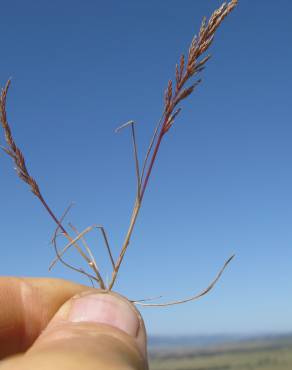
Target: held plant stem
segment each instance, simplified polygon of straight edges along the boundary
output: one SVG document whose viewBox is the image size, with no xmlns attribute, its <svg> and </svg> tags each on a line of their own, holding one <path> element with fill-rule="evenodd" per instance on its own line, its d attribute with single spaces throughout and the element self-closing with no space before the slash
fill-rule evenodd
<svg viewBox="0 0 292 370">
<path fill-rule="evenodd" d="M 223 3 L 221 7 L 214 11 L 208 21 L 204 17 L 197 36 L 193 37 L 187 55 L 182 54 L 175 70 L 175 78 L 169 81 L 164 96 L 164 104 L 161 117 L 155 129 L 140 170 L 137 147 L 134 121 L 129 121 L 118 129 L 131 126 L 131 132 L 134 155 L 137 186 L 136 195 L 128 229 L 117 259 L 115 262 L 104 227 L 99 225 L 94 225 L 87 228 L 81 233 L 70 223 L 70 228 L 78 235 L 72 238 L 63 225 L 63 221 L 67 213 L 58 219 L 43 197 L 37 183 L 28 171 L 23 154 L 15 142 L 7 119 L 6 108 L 6 99 L 10 84 L 10 79 L 2 90 L 0 104 L 0 122 L 5 133 L 6 146 L 1 148 L 12 158 L 17 173 L 21 180 L 28 184 L 32 192 L 40 201 L 57 226 L 52 242 L 56 253 L 56 259 L 52 262 L 50 269 L 59 260 L 66 266 L 84 275 L 97 282 L 102 290 L 112 290 L 115 283 L 135 226 L 154 165 L 164 137 L 172 127 L 182 109 L 179 106 L 186 98 L 190 96 L 202 80 L 198 79 L 187 86 L 191 79 L 199 74 L 205 67 L 210 55 L 203 56 L 212 44 L 216 31 L 224 19 L 237 6 L 237 0 L 232 0 L 228 3 Z M 108 286 L 106 286 L 91 250 L 85 239 L 85 234 L 94 229 L 99 229 L 103 237 L 103 241 L 107 250 L 112 267 L 112 276 Z M 73 246 L 92 270 L 92 274 L 86 272 L 67 263 L 63 258 L 64 253 Z M 161 306 L 182 303 L 199 298 L 211 290 L 221 276 L 224 270 L 234 256 L 228 259 L 211 284 L 199 294 L 188 299 L 168 303 Z M 60 234 L 65 236 L 69 243 L 59 252 L 57 245 L 57 238 Z"/>
<path fill-rule="evenodd" d="M 8 147 L 1 147 L 13 160 L 15 164 L 15 168 L 18 175 L 23 181 L 29 185 L 32 192 L 38 198 L 53 220 L 56 224 L 58 229 L 60 229 L 66 238 L 71 242 L 74 241 L 62 224 L 55 215 L 45 200 L 42 195 L 39 187 L 36 181 L 30 174 L 27 168 L 24 157 L 20 149 L 16 144 L 12 135 L 11 130 L 7 118 L 6 107 L 6 103 L 7 95 L 11 82 L 9 79 L 1 93 L 0 106 L 0 118 L 1 124 L 4 130 L 6 142 Z M 102 278 L 96 268 L 89 257 L 85 254 L 79 246 L 74 243 L 75 247 L 88 264 L 93 271 L 95 276 L 85 273 L 82 269 L 78 269 L 66 263 L 60 258 L 58 259 L 66 265 L 74 270 L 86 275 L 95 280 L 99 283 L 101 288 L 104 289 L 105 285 Z M 56 252 L 59 258 L 59 256 L 56 248 Z"/>
<path fill-rule="evenodd" d="M 201 72 L 204 68 L 206 63 L 210 58 L 209 54 L 202 59 L 198 60 L 207 50 L 213 41 L 216 30 L 227 15 L 234 9 L 237 4 L 237 0 L 233 0 L 228 3 L 224 3 L 220 8 L 213 13 L 207 23 L 204 17 L 198 35 L 193 38 L 189 48 L 188 57 L 186 61 L 184 55 L 181 56 L 180 63 L 176 65 L 176 70 L 175 77 L 176 85 L 174 91 L 172 80 L 169 81 L 165 94 L 164 110 L 156 128 L 145 158 L 142 168 L 142 177 L 138 172 L 137 176 L 138 182 L 140 178 L 140 191 L 138 192 L 130 221 L 129 227 L 112 275 L 112 279 L 108 288 L 111 290 L 115 283 L 117 276 L 120 267 L 129 244 L 130 240 L 135 224 L 149 180 L 163 137 L 169 130 L 172 126 L 176 118 L 181 111 L 181 108 L 176 108 L 179 103 L 190 95 L 202 80 L 199 79 L 189 86 L 185 88 L 186 83 L 194 76 Z M 135 142 L 135 136 L 133 122 L 132 125 L 132 134 Z M 147 171 L 144 179 L 144 171 Z M 135 158 L 137 164 L 137 156 Z M 227 265 L 230 261 L 228 259 Z"/>
</svg>

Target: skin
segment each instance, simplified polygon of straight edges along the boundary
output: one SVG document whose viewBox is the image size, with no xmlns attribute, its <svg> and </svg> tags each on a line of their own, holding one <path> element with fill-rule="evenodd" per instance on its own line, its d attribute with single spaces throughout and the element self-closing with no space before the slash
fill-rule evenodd
<svg viewBox="0 0 292 370">
<path fill-rule="evenodd" d="M 50 370 L 76 370 L 112 370 L 147 370 L 146 332 L 142 318 L 134 306 L 125 298 L 115 293 L 93 289 L 67 281 L 58 279 L 1 277 L 0 285 L 0 370 Z"/>
</svg>

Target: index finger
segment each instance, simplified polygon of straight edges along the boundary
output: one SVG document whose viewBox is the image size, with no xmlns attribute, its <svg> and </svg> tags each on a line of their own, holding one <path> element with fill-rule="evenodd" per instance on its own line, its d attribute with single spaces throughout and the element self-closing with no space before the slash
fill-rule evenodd
<svg viewBox="0 0 292 370">
<path fill-rule="evenodd" d="M 72 282 L 60 279 L 35 278 L 0 277 L 0 359 L 10 355 L 25 351 L 29 348 L 64 302 L 73 296 L 89 288 L 83 285 L 76 284 Z"/>
</svg>

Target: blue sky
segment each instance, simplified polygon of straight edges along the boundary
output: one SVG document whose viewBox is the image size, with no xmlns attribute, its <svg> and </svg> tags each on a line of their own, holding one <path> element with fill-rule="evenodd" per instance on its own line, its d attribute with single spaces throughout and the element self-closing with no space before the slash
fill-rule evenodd
<svg viewBox="0 0 292 370">
<path fill-rule="evenodd" d="M 291 34 L 291 2 L 287 0 L 271 1 L 240 0 L 238 7 L 220 28 L 211 51 L 212 57 L 202 75 L 204 81 L 183 106 L 183 112 L 166 138 L 159 154 L 130 247 L 120 273 L 116 290 L 134 299 L 162 295 L 167 299 L 185 297 L 207 286 L 227 257 L 235 252 L 236 257 L 214 290 L 200 301 L 165 309 L 142 309 L 149 332 L 154 334 L 254 333 L 291 331 L 292 293 L 292 215 Z M 155 124 L 161 113 L 163 93 L 169 79 L 174 76 L 174 67 L 181 53 L 185 52 L 204 15 L 209 15 L 221 2 L 212 0 L 158 1 L 52 1 L 12 0 L 1 4 L 1 42 L 0 81 L 2 86 L 11 75 L 13 80 L 8 102 L 8 112 L 14 134 L 26 157 L 30 171 L 37 180 L 47 201 L 59 216 L 71 201 L 77 202 L 68 218 L 80 229 L 95 223 L 105 225 L 116 257 L 125 234 L 134 197 L 135 179 L 129 132 L 114 133 L 115 128 L 130 119 L 137 121 L 137 136 L 141 159 L 146 149 Z M 7 157 L 0 155 L 1 190 L 0 194 L 1 254 L 0 268 L 3 275 L 60 277 L 86 283 L 82 278 L 59 265 L 51 274 L 46 270 L 54 254 L 49 242 L 55 225 L 24 184 L 17 179 Z M 106 275 L 111 273 L 99 237 L 92 233 L 88 239 L 95 244 L 95 254 Z M 80 260 L 72 255 L 73 261 L 78 264 Z"/>
</svg>

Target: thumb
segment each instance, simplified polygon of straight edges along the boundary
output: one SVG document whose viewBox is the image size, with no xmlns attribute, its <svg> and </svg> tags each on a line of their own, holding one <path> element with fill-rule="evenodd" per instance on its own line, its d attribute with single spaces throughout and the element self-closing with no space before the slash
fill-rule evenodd
<svg viewBox="0 0 292 370">
<path fill-rule="evenodd" d="M 62 306 L 30 349 L 23 356 L 19 356 L 7 362 L 7 369 L 38 370 L 36 369 L 76 370 L 81 368 L 85 370 L 109 370 L 113 369 L 130 370 L 148 370 L 145 327 L 141 316 L 134 306 L 125 298 L 113 292 L 97 291 L 91 291 L 73 297 Z"/>
</svg>

